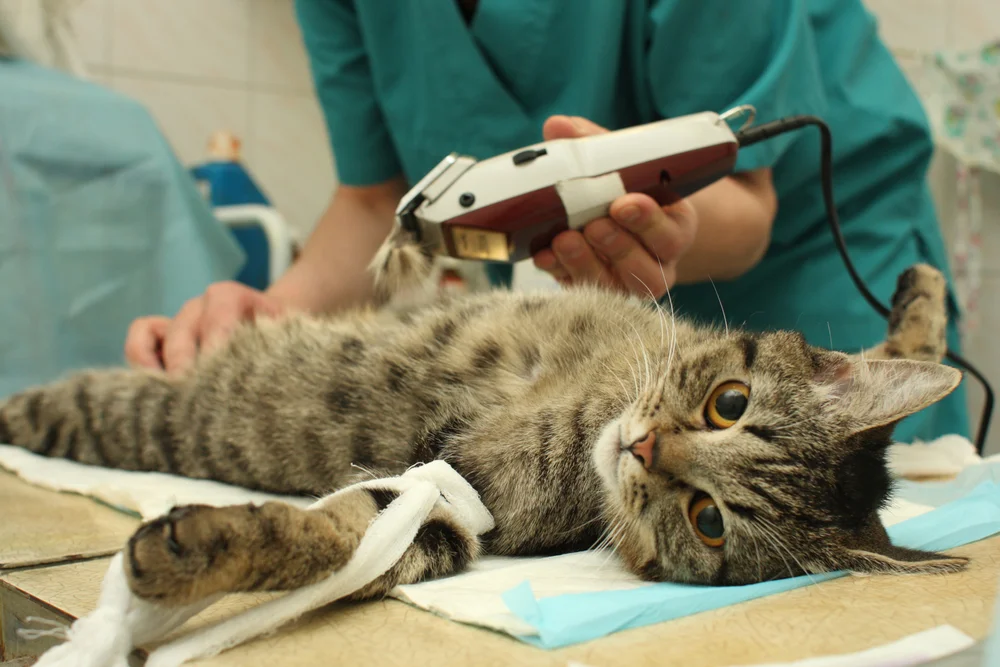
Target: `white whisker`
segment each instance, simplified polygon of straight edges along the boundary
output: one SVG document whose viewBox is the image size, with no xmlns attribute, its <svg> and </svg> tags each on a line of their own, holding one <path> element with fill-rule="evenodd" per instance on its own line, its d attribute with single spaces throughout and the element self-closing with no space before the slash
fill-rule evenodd
<svg viewBox="0 0 1000 667">
<path fill-rule="evenodd" d="M 788 571 L 789 575 L 793 577 L 796 576 L 795 572 L 786 558 L 779 544 L 776 543 L 772 535 L 768 533 L 761 524 L 754 527 L 758 532 L 758 534 L 770 543 L 772 547 L 774 547 L 777 554 Z"/>
<path fill-rule="evenodd" d="M 638 351 L 633 342 L 631 337 L 627 333 L 621 326 L 615 324 L 616 328 L 618 328 L 624 338 L 629 341 L 636 362 L 636 366 L 640 366 L 640 361 L 638 357 Z M 640 382 L 636 367 L 633 367 L 631 363 L 626 359 L 632 372 L 632 377 L 635 388 L 635 400 L 638 400 L 640 392 Z"/>
<path fill-rule="evenodd" d="M 728 336 L 730 332 L 728 322 L 724 308 L 718 291 L 715 285 L 713 280 L 709 277 L 710 282 L 712 286 L 718 301 L 723 318 L 726 332 L 727 336 Z"/>
<path fill-rule="evenodd" d="M 642 284 L 649 294 L 652 301 L 657 310 L 659 319 L 661 336 L 660 345 L 660 350 L 662 351 L 664 345 L 665 327 L 665 316 L 662 307 L 652 291 L 646 283 L 633 273 L 631 275 Z"/>
<path fill-rule="evenodd" d="M 373 479 L 381 477 L 371 470 L 364 466 L 353 462 L 350 463 L 351 467 L 355 468 L 361 471 L 366 474 Z"/>
<path fill-rule="evenodd" d="M 591 524 L 602 520 L 604 516 L 597 516 L 586 521 L 574 527 L 561 532 L 553 533 L 553 535 L 557 536 L 561 536 L 570 534 L 579 530 Z"/>
<path fill-rule="evenodd" d="M 607 548 L 612 543 L 613 537 L 619 526 L 619 520 L 616 520 L 610 524 L 604 531 L 603 536 L 592 550 L 595 551 L 601 551 Z"/>
<path fill-rule="evenodd" d="M 758 581 L 761 581 L 763 578 L 763 563 L 760 555 L 759 544 L 757 537 L 753 534 L 751 534 L 755 550 L 756 558 L 757 562 L 758 576 Z"/>
<path fill-rule="evenodd" d="M 659 266 L 665 289 L 665 294 L 668 299 L 672 328 L 672 338 L 666 366 L 665 375 L 669 375 L 676 347 L 677 336 L 676 333 L 676 317 L 669 286 L 666 279 L 664 269 L 661 261 L 657 257 L 658 266 Z"/>
<path fill-rule="evenodd" d="M 632 328 L 638 341 L 642 353 L 645 366 L 645 375 L 642 379 L 643 394 L 648 391 L 652 372 L 651 369 L 649 355 L 644 343 L 638 331 L 632 322 L 627 322 Z"/>
<path fill-rule="evenodd" d="M 613 533 L 613 537 L 610 543 L 611 546 L 606 557 L 602 562 L 599 569 L 605 568 L 610 560 L 617 552 L 618 545 L 617 542 L 620 537 L 634 526 L 635 520 L 634 518 L 627 523 L 623 520 L 619 520 L 618 529 Z"/>
<path fill-rule="evenodd" d="M 789 556 L 796 564 L 809 580 L 813 584 L 818 583 L 809 571 L 787 546 L 787 544 L 781 539 L 777 529 L 770 521 L 761 517 L 756 518 L 761 524 L 760 528 L 769 530 L 779 546 L 782 547 Z"/>
</svg>

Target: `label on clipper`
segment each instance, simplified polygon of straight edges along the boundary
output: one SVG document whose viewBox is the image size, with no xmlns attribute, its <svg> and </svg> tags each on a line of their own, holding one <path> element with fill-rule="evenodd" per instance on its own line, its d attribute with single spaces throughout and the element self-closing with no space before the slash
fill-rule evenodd
<svg viewBox="0 0 1000 667">
<path fill-rule="evenodd" d="M 506 233 L 467 227 L 453 226 L 451 229 L 455 250 L 460 257 L 465 259 L 499 261 L 504 262 L 508 261 L 510 257 L 510 250 Z"/>
</svg>

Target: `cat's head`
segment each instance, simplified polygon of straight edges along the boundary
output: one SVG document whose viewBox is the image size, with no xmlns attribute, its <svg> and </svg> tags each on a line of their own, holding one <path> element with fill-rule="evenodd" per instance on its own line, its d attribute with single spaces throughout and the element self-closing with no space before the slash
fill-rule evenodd
<svg viewBox="0 0 1000 667">
<path fill-rule="evenodd" d="M 830 571 L 921 573 L 963 569 L 966 560 L 892 546 L 878 514 L 888 502 L 892 484 L 885 457 L 897 422 L 948 395 L 960 383 L 961 372 L 942 364 L 905 360 L 870 361 L 809 346 L 799 334 L 781 332 L 759 335 L 731 334 L 689 344 L 649 380 L 641 396 L 605 429 L 594 450 L 594 460 L 605 487 L 613 540 L 624 561 L 639 575 L 650 580 L 726 585 Z"/>
</svg>

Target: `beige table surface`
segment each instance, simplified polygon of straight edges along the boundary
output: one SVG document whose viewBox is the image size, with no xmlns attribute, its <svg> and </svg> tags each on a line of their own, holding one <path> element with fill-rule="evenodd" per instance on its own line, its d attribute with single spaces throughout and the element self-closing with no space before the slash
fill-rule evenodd
<svg viewBox="0 0 1000 667">
<path fill-rule="evenodd" d="M 536 649 L 502 635 L 451 622 L 396 601 L 351 605 L 333 605 L 289 626 L 273 636 L 248 643 L 200 664 L 264 667 L 329 664 L 364 665 L 467 665 L 471 667 L 501 665 L 565 665 L 572 659 L 595 667 L 682 664 L 688 667 L 728 666 L 787 660 L 867 649 L 947 622 L 979 640 L 988 633 L 1000 572 L 1000 537 L 955 550 L 974 559 L 972 569 L 960 575 L 920 577 L 849 577 L 669 622 L 626 631 L 580 645 L 552 651 Z M 88 612 L 95 604 L 107 560 L 99 560 L 0 573 L 0 595 L 19 596 L 51 613 L 52 618 L 72 619 Z M 232 596 L 188 623 L 179 633 L 228 615 L 266 596 Z M 31 609 L 4 619 L 3 635 L 9 644 L 16 644 L 15 629 Z M 11 658 L 34 648 L 22 643 Z"/>
<path fill-rule="evenodd" d="M 395 665 L 564 665 L 573 659 L 593 666 L 682 664 L 688 667 L 742 665 L 866 649 L 947 622 L 977 639 L 983 638 L 989 630 L 1000 577 L 1000 536 L 955 550 L 974 559 L 969 571 L 958 575 L 899 577 L 848 577 L 674 621 L 621 632 L 602 639 L 554 651 L 542 651 L 499 634 L 451 622 L 396 601 L 351 605 L 336 605 L 313 614 L 269 638 L 257 640 L 209 660 L 204 664 L 254 666 L 334 664 Z M 60 553 L 76 557 L 82 544 L 92 551 L 119 547 L 135 523 L 84 498 L 37 489 L 6 475 L 0 475 L 0 561 L 52 560 Z M 66 621 L 87 613 L 95 605 L 107 558 L 41 567 L 26 567 L 0 572 L 0 647 L 8 651 L 0 659 L 10 659 L 44 650 L 46 642 L 26 643 L 15 635 L 26 615 L 41 615 Z M 243 609 L 264 596 L 232 596 L 191 621 L 182 631 Z M 9 545 L 4 537 L 45 532 L 67 536 L 52 549 L 32 548 L 31 538 L 19 537 Z"/>
<path fill-rule="evenodd" d="M 118 551 L 139 524 L 138 520 L 84 497 L 71 494 L 53 492 L 27 483 L 7 471 L 0 470 L 0 569 L 64 562 L 108 555 Z"/>
</svg>

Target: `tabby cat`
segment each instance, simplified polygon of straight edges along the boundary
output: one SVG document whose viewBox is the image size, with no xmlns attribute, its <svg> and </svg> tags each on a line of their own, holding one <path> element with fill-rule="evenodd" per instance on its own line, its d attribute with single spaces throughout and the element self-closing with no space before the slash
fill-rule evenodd
<svg viewBox="0 0 1000 667">
<path fill-rule="evenodd" d="M 365 475 L 395 475 L 418 463 L 444 458 L 474 486 L 495 518 L 495 529 L 477 538 L 435 510 L 398 564 L 354 597 L 382 596 L 394 586 L 457 572 L 479 554 L 518 555 L 552 554 L 602 545 L 615 549 L 629 569 L 645 580 L 730 585 L 837 569 L 866 573 L 930 573 L 962 570 L 966 559 L 892 546 L 878 515 L 892 491 L 885 456 L 895 423 L 948 395 L 962 379 L 959 371 L 940 363 L 945 347 L 945 283 L 938 270 L 919 264 L 900 276 L 886 340 L 856 357 L 812 347 L 796 332 L 753 333 L 696 326 L 643 299 L 585 286 L 533 294 L 502 291 L 467 295 L 421 294 L 405 288 L 429 274 L 428 257 L 394 233 L 373 262 L 379 305 L 326 318 L 296 316 L 244 326 L 224 348 L 205 356 L 182 378 L 138 370 L 94 370 L 23 392 L 0 404 L 0 439 L 43 455 L 121 469 L 165 472 L 283 494 L 324 495 Z M 224 507 L 184 506 L 141 526 L 126 545 L 126 573 L 136 595 L 172 606 L 222 592 L 290 589 L 317 582 L 347 563 L 371 519 L 395 497 L 391 491 L 357 490 L 320 509 L 302 510 L 280 502 Z"/>
</svg>

